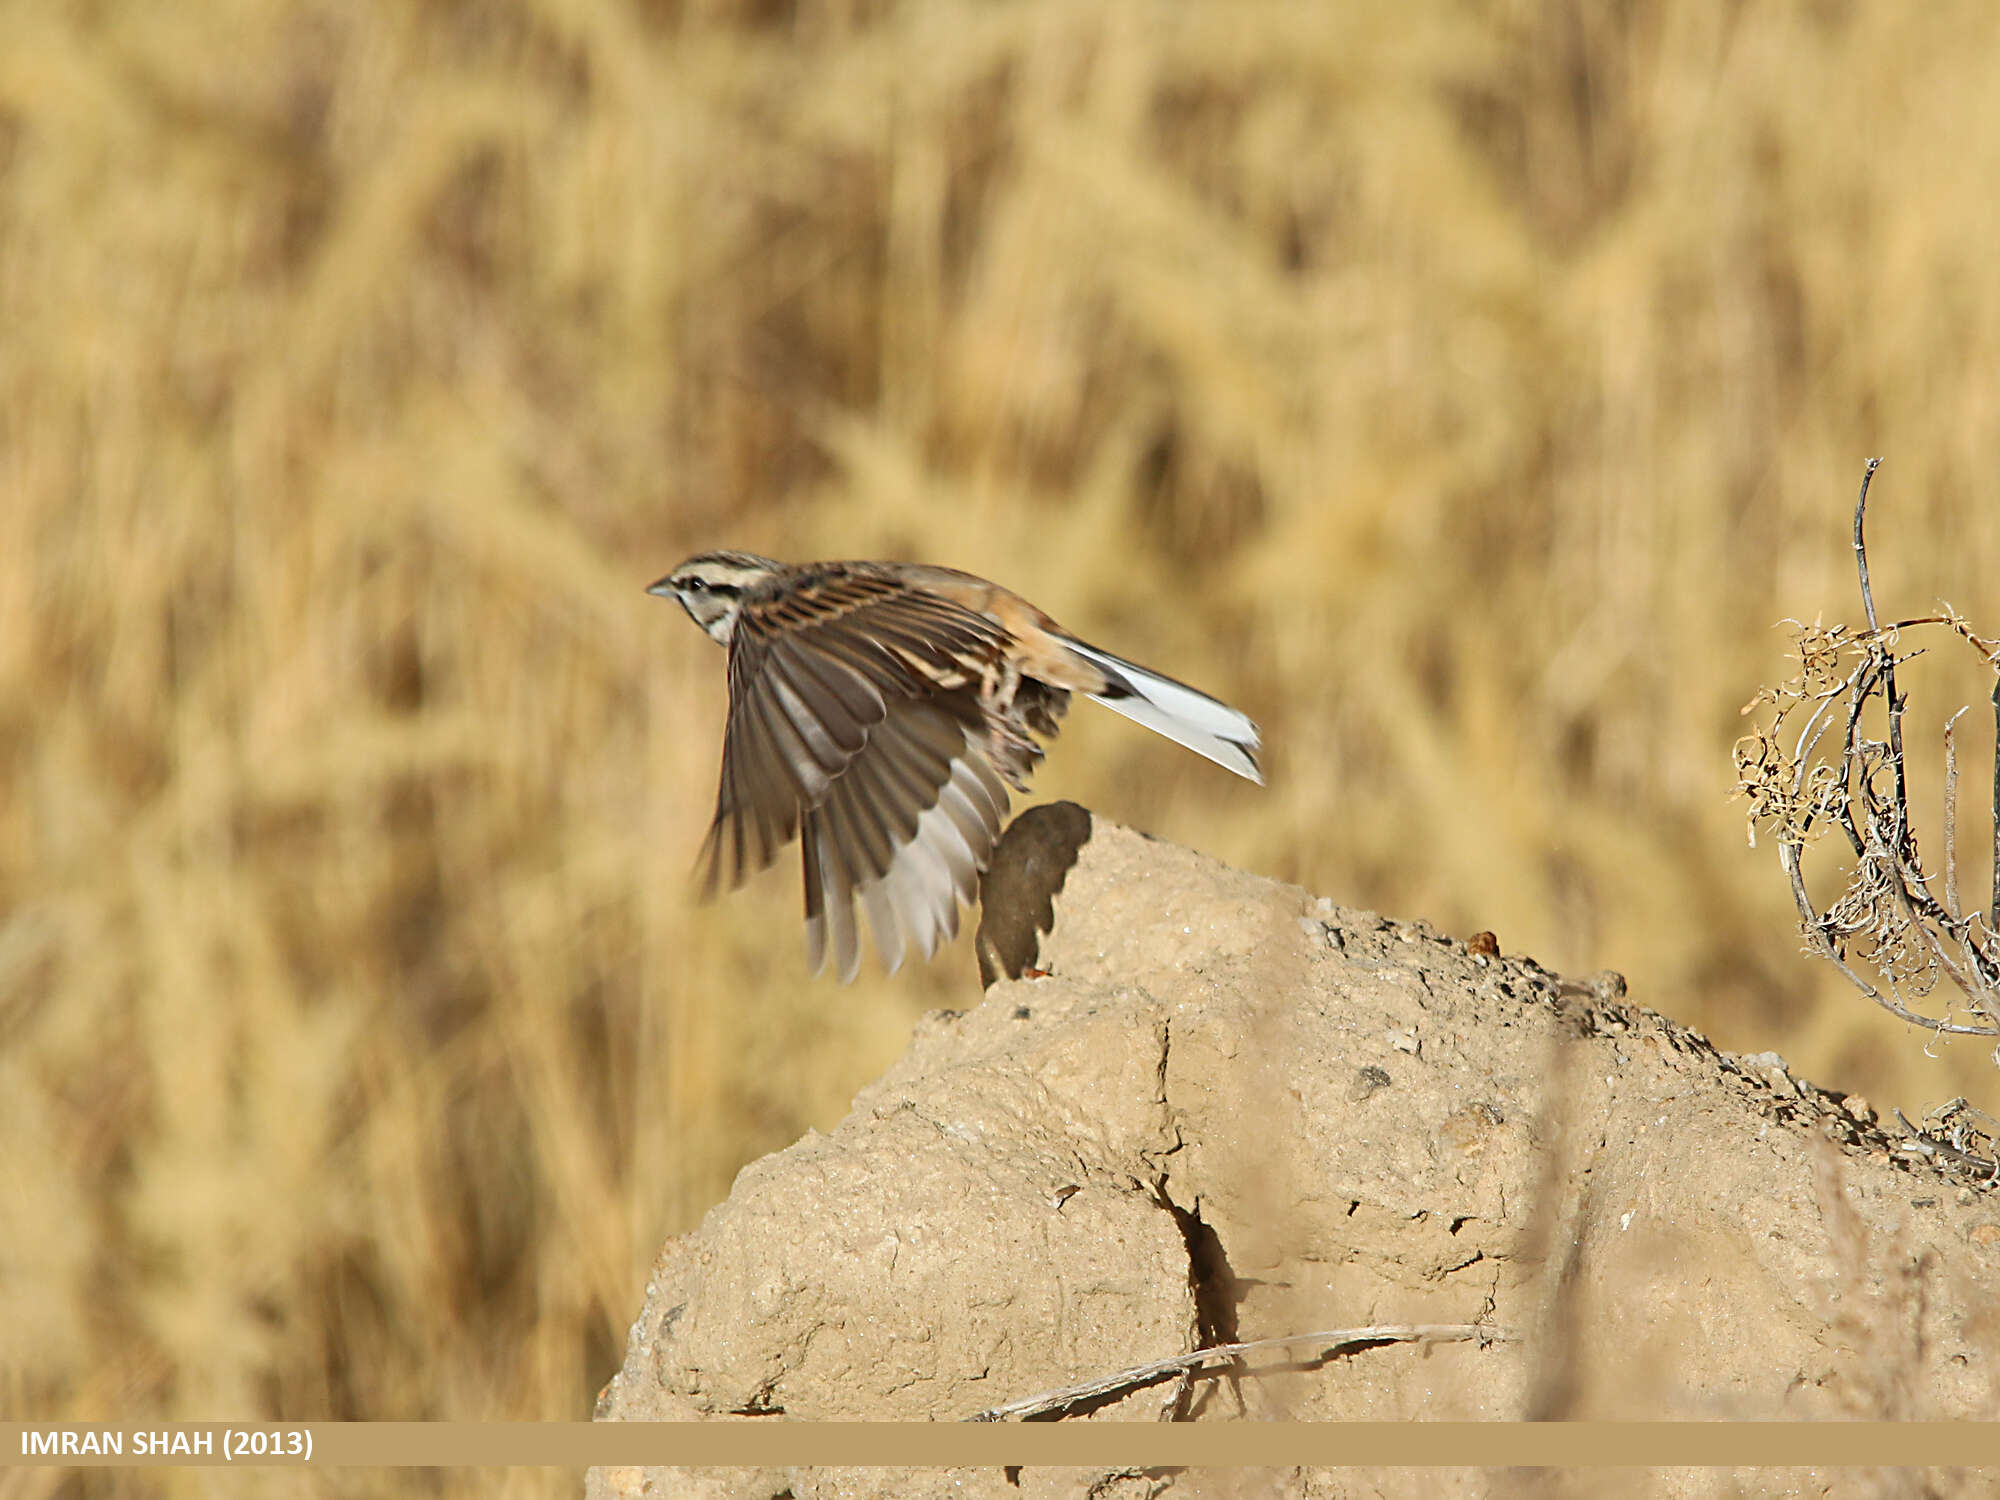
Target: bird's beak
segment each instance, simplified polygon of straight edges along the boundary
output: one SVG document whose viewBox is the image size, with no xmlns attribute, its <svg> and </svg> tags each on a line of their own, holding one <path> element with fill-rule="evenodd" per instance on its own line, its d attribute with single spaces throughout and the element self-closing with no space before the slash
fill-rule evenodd
<svg viewBox="0 0 2000 1500">
<path fill-rule="evenodd" d="M 670 576 L 659 579 L 647 586 L 645 592 L 656 597 L 667 598 L 676 597 L 670 583 Z"/>
</svg>

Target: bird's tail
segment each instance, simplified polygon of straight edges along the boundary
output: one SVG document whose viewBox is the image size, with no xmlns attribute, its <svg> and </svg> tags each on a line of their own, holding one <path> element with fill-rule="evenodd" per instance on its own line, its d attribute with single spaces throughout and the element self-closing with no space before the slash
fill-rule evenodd
<svg viewBox="0 0 2000 1500">
<path fill-rule="evenodd" d="M 1184 684 L 1070 638 L 1063 643 L 1103 674 L 1108 686 L 1088 697 L 1260 785 L 1264 781 L 1256 758 L 1261 742 L 1257 725 L 1245 715 L 1214 698 Z"/>
</svg>

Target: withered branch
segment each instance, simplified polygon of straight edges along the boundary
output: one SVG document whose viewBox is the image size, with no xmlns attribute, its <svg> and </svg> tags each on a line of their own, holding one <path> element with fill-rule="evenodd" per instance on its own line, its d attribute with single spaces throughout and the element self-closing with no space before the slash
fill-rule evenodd
<svg viewBox="0 0 2000 1500">
<path fill-rule="evenodd" d="M 1865 996 L 1905 1022 L 1942 1034 L 2000 1036 L 2000 748 L 2000 646 L 1978 635 L 1948 605 L 1938 614 L 1882 624 L 1872 590 L 1865 539 L 1866 503 L 1879 458 L 1866 465 L 1854 511 L 1852 543 L 1867 630 L 1853 635 L 1843 626 L 1797 625 L 1798 676 L 1753 698 L 1745 713 L 1769 706 L 1774 714 L 1735 746 L 1739 795 L 1748 801 L 1752 845 L 1762 828 L 1775 836 L 1807 942 Z M 1966 912 L 1960 902 L 1956 829 L 1958 762 L 1955 713 L 1944 729 L 1944 868 L 1941 882 L 1925 870 L 1911 817 L 1903 722 L 1909 701 L 1898 685 L 1897 668 L 1922 652 L 1903 648 L 1904 638 L 1922 629 L 1941 629 L 1969 644 L 1996 675 L 1992 696 L 1996 727 L 1992 900 L 1986 911 Z M 1823 912 L 1816 907 L 1805 877 L 1805 849 L 1837 827 L 1853 855 L 1844 894 Z M 1951 981 L 1973 1013 L 1968 1019 L 1925 1014 L 1910 1005 L 1931 994 L 1940 975 Z M 1835 725 L 1841 726 L 1838 752 L 1821 753 Z M 1795 713 L 1803 718 L 1795 736 L 1786 730 Z M 1873 970 L 1878 983 L 1863 976 L 1856 963 Z"/>
</svg>

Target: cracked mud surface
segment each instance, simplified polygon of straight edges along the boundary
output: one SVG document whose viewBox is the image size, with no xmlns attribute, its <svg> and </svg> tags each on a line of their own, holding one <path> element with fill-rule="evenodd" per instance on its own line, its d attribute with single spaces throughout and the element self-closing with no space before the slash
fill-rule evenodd
<svg viewBox="0 0 2000 1500">
<path fill-rule="evenodd" d="M 1516 1330 L 1518 1342 L 1379 1347 L 1331 1359 L 1286 1353 L 1155 1383 L 1067 1414 L 1066 1420 L 1983 1417 L 1993 1414 L 1995 1329 L 1978 1290 L 2000 1260 L 2000 1198 L 1942 1172 L 1865 1107 L 1792 1078 L 1776 1057 L 1734 1058 L 1600 981 L 1570 985 L 1525 960 L 1479 954 L 1418 924 L 1392 923 L 1097 822 L 1054 902 L 1055 924 L 1033 961 L 1048 977 L 998 981 L 974 1011 L 925 1017 L 905 1058 L 860 1096 L 841 1126 L 746 1167 L 727 1202 L 663 1252 L 601 1417 L 642 1421 L 761 1416 L 944 1420 L 1203 1345 L 1374 1323 L 1480 1323 Z M 593 1494 L 741 1495 L 1234 1493 L 1213 1476 L 1029 1471 L 595 1470 Z M 1439 1487 L 1290 1471 L 1258 1494 L 1439 1493 Z"/>
</svg>

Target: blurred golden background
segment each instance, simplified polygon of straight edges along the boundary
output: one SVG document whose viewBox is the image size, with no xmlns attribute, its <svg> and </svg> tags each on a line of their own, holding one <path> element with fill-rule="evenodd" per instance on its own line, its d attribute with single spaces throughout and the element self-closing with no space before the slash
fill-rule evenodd
<svg viewBox="0 0 2000 1500">
<path fill-rule="evenodd" d="M 1085 638 L 1218 693 L 1265 727 L 1266 791 L 1082 704 L 1036 788 L 1247 867 L 1574 971 L 1618 967 L 1636 999 L 1887 1107 L 1992 1087 L 1983 1043 L 1924 1047 L 1804 956 L 1772 849 L 1747 849 L 1728 754 L 1753 691 L 1788 674 L 1780 618 L 1858 619 L 1846 530 L 1864 457 L 1888 455 L 1873 501 L 1876 595 L 1893 615 L 1950 602 L 2000 632 L 1996 33 L 1988 5 L 1707 4 L 837 3 L 18 0 L 0 7 L 0 1384 L 10 1415 L 578 1419 L 613 1370 L 660 1238 L 691 1226 L 746 1160 L 835 1120 L 927 1008 L 977 1002 L 970 949 L 847 990 L 805 978 L 795 864 L 706 909 L 686 881 L 714 801 L 724 656 L 642 585 L 705 547 L 954 563 L 1019 588 Z M 502 1488 L 565 1493 L 575 1477 L 521 1473 Z M 1956 707 L 1913 683 L 1912 726 Z"/>
</svg>

